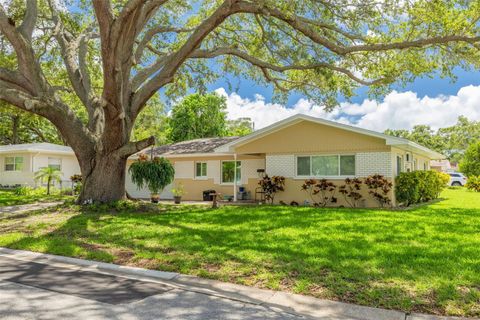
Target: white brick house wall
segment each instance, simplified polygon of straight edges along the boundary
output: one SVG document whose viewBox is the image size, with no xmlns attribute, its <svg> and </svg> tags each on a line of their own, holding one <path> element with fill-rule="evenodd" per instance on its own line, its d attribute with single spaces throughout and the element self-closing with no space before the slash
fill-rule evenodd
<svg viewBox="0 0 480 320">
<path fill-rule="evenodd" d="M 356 175 L 360 177 L 364 177 L 375 174 L 379 174 L 388 177 L 392 177 L 392 160 L 390 152 L 369 152 L 367 153 L 356 153 Z"/>
<path fill-rule="evenodd" d="M 288 155 L 266 155 L 266 173 L 270 176 L 283 176 L 287 178 L 294 178 L 295 174 L 295 156 L 292 154 Z"/>
<path fill-rule="evenodd" d="M 356 153 L 356 176 L 361 177 L 365 177 L 374 174 L 380 174 L 386 177 L 392 177 L 392 161 L 390 152 L 366 152 L 364 153 Z M 295 155 L 292 154 L 288 155 L 266 155 L 266 173 L 271 176 L 276 175 L 280 175 L 289 178 L 295 178 Z"/>
</svg>

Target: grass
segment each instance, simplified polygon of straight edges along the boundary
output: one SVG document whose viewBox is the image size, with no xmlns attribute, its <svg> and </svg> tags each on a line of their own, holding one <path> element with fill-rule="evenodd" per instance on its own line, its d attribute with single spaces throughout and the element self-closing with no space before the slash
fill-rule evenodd
<svg viewBox="0 0 480 320">
<path fill-rule="evenodd" d="M 446 189 L 442 195 L 442 201 L 405 211 L 398 210 L 297 208 L 280 206 L 238 207 L 223 207 L 217 210 L 192 206 L 155 206 L 126 203 L 119 203 L 115 209 L 106 206 L 82 208 L 73 205 L 26 215 L 0 217 L 0 246 L 64 255 L 183 273 L 264 288 L 294 292 L 328 299 L 401 310 L 449 315 L 480 316 L 480 194 L 460 189 Z"/>
<path fill-rule="evenodd" d="M 34 192 L 28 195 L 15 195 L 14 191 L 8 190 L 0 190 L 0 207 L 3 206 L 19 205 L 32 203 L 39 202 L 48 202 L 64 200 L 72 198 L 72 197 L 61 195 L 58 192 L 48 196 L 44 193 Z"/>
</svg>

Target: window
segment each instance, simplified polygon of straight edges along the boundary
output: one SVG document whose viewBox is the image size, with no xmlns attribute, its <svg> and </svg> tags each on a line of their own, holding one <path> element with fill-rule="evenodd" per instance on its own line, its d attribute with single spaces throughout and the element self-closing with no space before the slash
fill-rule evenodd
<svg viewBox="0 0 480 320">
<path fill-rule="evenodd" d="M 402 171 L 402 158 L 401 156 L 397 156 L 397 160 L 396 165 L 397 169 L 396 170 L 396 174 L 399 175 Z"/>
<path fill-rule="evenodd" d="M 297 156 L 297 176 L 351 176 L 355 175 L 355 155 L 330 155 L 326 156 Z"/>
<path fill-rule="evenodd" d="M 6 157 L 5 160 L 5 171 L 22 171 L 24 166 L 24 158 L 22 157 Z"/>
<path fill-rule="evenodd" d="M 196 162 L 195 177 L 198 178 L 206 178 L 207 176 L 207 163 L 205 162 Z"/>
<path fill-rule="evenodd" d="M 428 166 L 426 162 L 424 162 L 424 171 L 427 171 L 428 170 Z"/>
<path fill-rule="evenodd" d="M 48 167 L 56 169 L 60 171 L 61 169 L 61 159 L 59 158 L 50 158 L 49 156 L 48 161 Z"/>
<path fill-rule="evenodd" d="M 222 183 L 232 183 L 234 182 L 235 174 L 235 161 L 223 161 L 222 164 L 222 173 L 221 175 L 222 179 Z M 236 177 L 237 183 L 240 182 L 241 178 L 241 161 L 237 161 L 236 164 Z"/>
</svg>

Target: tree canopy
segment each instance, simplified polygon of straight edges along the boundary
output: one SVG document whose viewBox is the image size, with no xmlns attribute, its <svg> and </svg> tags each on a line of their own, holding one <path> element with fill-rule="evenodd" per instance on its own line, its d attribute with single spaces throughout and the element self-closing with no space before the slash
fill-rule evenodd
<svg viewBox="0 0 480 320">
<path fill-rule="evenodd" d="M 132 131 L 139 116 L 153 96 L 158 93 L 171 98 L 183 95 L 190 90 L 205 91 L 206 86 L 226 75 L 251 79 L 261 85 L 272 84 L 276 97 L 285 99 L 292 92 L 300 93 L 331 110 L 339 97 L 352 98 L 357 87 L 368 85 L 370 95 L 381 95 L 394 83 L 406 83 L 418 76 L 431 75 L 438 71 L 443 76 L 451 76 L 455 67 L 478 67 L 480 34 L 478 19 L 480 1 L 420 0 L 415 1 L 325 0 L 111 0 L 73 1 L 51 0 L 5 0 L 0 6 L 0 99 L 16 107 L 48 119 L 59 131 L 66 142 L 75 150 L 85 180 L 80 201 L 111 201 L 124 197 L 125 166 L 127 157 L 153 144 L 154 136 L 132 142 Z"/>
<path fill-rule="evenodd" d="M 200 138 L 225 136 L 227 131 L 226 112 L 226 98 L 213 93 L 207 94 L 193 94 L 186 97 L 178 104 L 173 107 L 169 123 L 169 133 L 168 137 L 171 142 L 176 142 Z"/>
<path fill-rule="evenodd" d="M 474 176 L 480 176 L 480 140 L 477 141 L 471 144 L 466 150 L 464 158 L 460 164 L 460 168 L 463 173 L 469 177 Z"/>
</svg>

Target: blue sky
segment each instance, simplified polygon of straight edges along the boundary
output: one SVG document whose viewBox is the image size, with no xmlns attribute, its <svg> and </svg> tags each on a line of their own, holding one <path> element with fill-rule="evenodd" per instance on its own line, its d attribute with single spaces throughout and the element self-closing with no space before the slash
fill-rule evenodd
<svg viewBox="0 0 480 320">
<path fill-rule="evenodd" d="M 441 78 L 438 76 L 431 78 L 426 77 L 422 78 L 418 78 L 413 82 L 404 87 L 400 86 L 395 86 L 395 90 L 399 92 L 413 91 L 420 97 L 430 96 L 431 97 L 454 95 L 463 87 L 470 85 L 480 86 L 480 71 L 466 71 L 459 68 L 454 71 L 457 78 L 455 81 L 449 78 Z M 268 103 L 272 98 L 272 88 L 259 86 L 255 83 L 249 80 L 232 78 L 228 78 L 235 88 L 238 83 L 238 90 L 232 89 L 243 98 L 254 99 L 256 94 L 262 95 Z M 227 80 L 220 80 L 208 86 L 211 91 L 219 88 L 225 88 L 229 93 Z M 357 96 L 352 98 L 352 102 L 361 103 L 366 98 L 366 88 L 360 88 L 357 92 Z M 299 94 L 292 94 L 286 106 L 290 107 L 296 103 L 300 99 L 304 97 Z"/>
<path fill-rule="evenodd" d="M 340 105 L 331 112 L 325 112 L 322 107 L 314 104 L 298 94 L 292 95 L 286 105 L 272 103 L 272 90 L 268 87 L 261 87 L 248 80 L 243 80 L 229 79 L 234 87 L 238 87 L 237 91 L 229 91 L 227 80 L 222 80 L 210 85 L 210 90 L 215 90 L 227 98 L 227 110 L 229 118 L 249 117 L 254 121 L 256 130 L 297 113 L 302 113 L 343 123 L 362 127 L 382 132 L 387 129 L 411 129 L 416 125 L 429 125 L 433 129 L 451 126 L 455 124 L 459 116 L 465 116 L 473 121 L 480 121 L 480 71 L 467 71 L 455 69 L 456 80 L 438 77 L 430 78 L 419 78 L 404 87 L 398 86 L 393 91 L 374 101 L 367 99 L 366 88 L 359 88 L 358 95 L 349 102 L 340 101 Z"/>
</svg>

